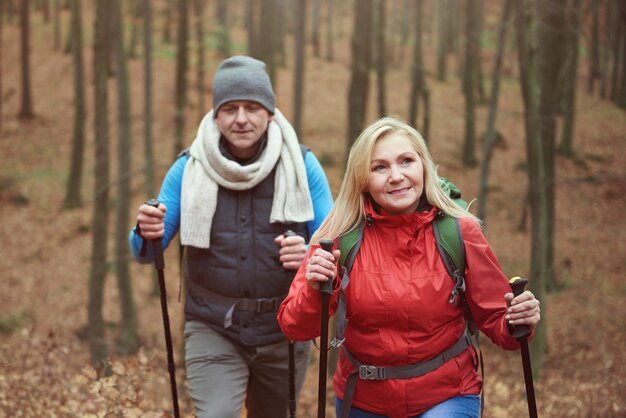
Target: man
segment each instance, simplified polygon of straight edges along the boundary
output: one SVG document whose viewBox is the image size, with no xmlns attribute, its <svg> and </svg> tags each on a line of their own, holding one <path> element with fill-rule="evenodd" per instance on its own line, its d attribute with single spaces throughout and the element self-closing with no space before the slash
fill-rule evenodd
<svg viewBox="0 0 626 418">
<path fill-rule="evenodd" d="M 277 323 L 277 309 L 287 293 L 294 275 L 305 255 L 306 242 L 325 218 L 332 205 L 330 189 L 321 165 L 312 152 L 300 146 L 293 128 L 275 106 L 275 96 L 263 62 L 244 56 L 234 56 L 222 62 L 217 70 L 212 84 L 213 108 L 203 119 L 191 147 L 180 155 L 165 177 L 158 199 L 161 203 L 158 208 L 143 204 L 138 210 L 137 225 L 129 236 L 133 255 L 140 263 L 152 263 L 153 255 L 139 256 L 142 240 L 162 237 L 165 248 L 179 229 L 184 250 L 183 273 L 188 290 L 185 306 L 185 359 L 190 393 L 198 417 L 239 418 L 244 400 L 249 418 L 285 417 L 288 409 L 288 344 Z M 296 385 L 298 393 L 302 386 L 309 358 L 309 343 L 296 343 Z M 286 230 L 293 230 L 298 235 L 285 237 Z"/>
</svg>

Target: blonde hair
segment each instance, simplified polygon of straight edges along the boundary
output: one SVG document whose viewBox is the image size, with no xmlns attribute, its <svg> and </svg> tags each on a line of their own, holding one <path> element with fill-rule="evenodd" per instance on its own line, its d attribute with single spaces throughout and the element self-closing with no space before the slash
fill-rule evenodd
<svg viewBox="0 0 626 418">
<path fill-rule="evenodd" d="M 334 239 L 352 230 L 361 222 L 365 220 L 365 208 L 366 190 L 368 186 L 371 158 L 375 146 L 378 140 L 394 133 L 402 133 L 409 139 L 413 148 L 422 161 L 423 167 L 424 194 L 428 202 L 448 215 L 459 218 L 469 218 L 480 223 L 476 217 L 464 209 L 458 206 L 441 187 L 441 180 L 437 174 L 437 170 L 424 139 L 417 131 L 408 124 L 396 117 L 384 117 L 369 125 L 359 136 L 350 149 L 346 169 L 341 186 L 333 207 L 317 231 L 312 238 L 311 242 L 316 243 L 325 238 Z"/>
</svg>

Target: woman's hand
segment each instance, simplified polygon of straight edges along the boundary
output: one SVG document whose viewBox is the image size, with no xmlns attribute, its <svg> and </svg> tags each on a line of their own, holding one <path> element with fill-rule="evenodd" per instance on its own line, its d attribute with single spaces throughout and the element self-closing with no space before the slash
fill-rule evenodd
<svg viewBox="0 0 626 418">
<path fill-rule="evenodd" d="M 141 235 L 145 239 L 157 239 L 163 237 L 164 233 L 164 221 L 166 209 L 165 205 L 160 202 L 158 208 L 149 205 L 144 203 L 138 208 L 137 222 Z"/>
<path fill-rule="evenodd" d="M 329 280 L 333 280 L 337 274 L 337 261 L 340 256 L 340 249 L 333 250 L 332 254 L 318 247 L 307 261 L 305 273 L 305 278 L 308 284 L 314 289 L 319 290 L 320 282 L 325 282 Z"/>
<path fill-rule="evenodd" d="M 528 325 L 531 331 L 533 331 L 541 319 L 540 314 L 540 301 L 536 299 L 530 291 L 526 291 L 514 298 L 513 293 L 508 293 L 504 296 L 509 306 L 505 319 L 513 326 L 520 325 Z"/>
</svg>

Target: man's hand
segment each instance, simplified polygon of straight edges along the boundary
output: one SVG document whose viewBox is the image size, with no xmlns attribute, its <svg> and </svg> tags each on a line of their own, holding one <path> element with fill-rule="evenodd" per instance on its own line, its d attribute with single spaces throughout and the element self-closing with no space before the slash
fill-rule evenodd
<svg viewBox="0 0 626 418">
<path fill-rule="evenodd" d="M 275 238 L 275 243 L 280 247 L 279 254 L 279 260 L 285 269 L 292 270 L 297 270 L 304 259 L 306 251 L 305 241 L 303 237 L 296 235 L 286 237 L 282 234 Z"/>
<path fill-rule="evenodd" d="M 159 204 L 158 208 L 149 205 L 144 203 L 138 209 L 137 221 L 141 234 L 142 238 L 151 240 L 163 237 L 164 233 L 164 221 L 166 209 L 165 205 L 161 203 Z"/>
</svg>

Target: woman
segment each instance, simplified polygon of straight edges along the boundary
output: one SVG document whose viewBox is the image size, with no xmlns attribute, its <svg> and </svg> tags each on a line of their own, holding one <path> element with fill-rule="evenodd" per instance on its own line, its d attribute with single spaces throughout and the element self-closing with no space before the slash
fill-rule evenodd
<svg viewBox="0 0 626 418">
<path fill-rule="evenodd" d="M 345 289 L 347 327 L 333 383 L 337 398 L 337 417 L 341 416 L 341 407 L 350 408 L 350 417 L 430 418 L 435 417 L 479 417 L 482 382 L 478 372 L 476 351 L 470 345 L 451 356 L 441 356 L 463 340 L 465 325 L 463 310 L 469 308 L 477 326 L 495 343 L 508 350 L 518 350 L 518 342 L 508 333 L 508 325 L 528 325 L 533 331 L 540 319 L 539 301 L 528 290 L 514 299 L 506 278 L 475 217 L 455 204 L 441 188 L 435 165 L 420 134 L 404 122 L 394 118 L 383 118 L 366 128 L 350 151 L 346 172 L 335 205 L 313 238 L 313 244 L 324 238 L 337 239 L 367 219 L 362 241 L 351 271 L 349 284 Z M 284 333 L 292 340 L 308 340 L 320 335 L 321 296 L 318 291 L 320 282 L 337 279 L 331 301 L 331 314 L 336 310 L 341 278 L 336 276 L 340 250 L 329 253 L 312 244 L 279 311 L 278 320 Z M 466 253 L 466 287 L 464 304 L 449 304 L 449 297 L 454 285 L 447 272 L 436 246 L 432 222 L 440 211 L 459 220 Z M 439 356 L 445 357 L 440 366 L 418 377 L 383 379 L 358 379 L 350 405 L 343 405 L 348 376 L 355 370 L 354 363 L 390 368 L 423 364 Z"/>
</svg>

